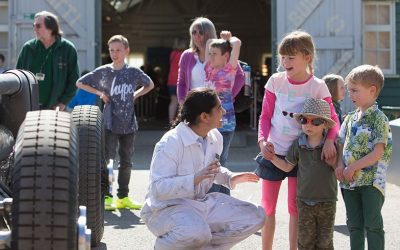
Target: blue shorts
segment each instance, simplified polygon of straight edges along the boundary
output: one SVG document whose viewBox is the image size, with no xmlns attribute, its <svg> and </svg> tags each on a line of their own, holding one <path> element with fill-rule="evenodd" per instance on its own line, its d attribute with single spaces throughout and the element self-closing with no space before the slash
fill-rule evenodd
<svg viewBox="0 0 400 250">
<path fill-rule="evenodd" d="M 168 87 L 168 91 L 169 95 L 177 95 L 177 86 L 173 86 L 169 85 Z"/>
<path fill-rule="evenodd" d="M 280 169 L 274 165 L 271 161 L 267 160 L 263 157 L 261 153 L 259 153 L 256 157 L 255 159 L 258 164 L 258 165 L 255 171 L 254 171 L 256 175 L 263 179 L 270 181 L 279 181 L 283 180 L 287 177 L 297 177 L 297 168 L 298 170 L 297 164 L 290 172 L 286 172 Z M 277 155 L 280 159 L 285 159 L 285 156 Z"/>
</svg>

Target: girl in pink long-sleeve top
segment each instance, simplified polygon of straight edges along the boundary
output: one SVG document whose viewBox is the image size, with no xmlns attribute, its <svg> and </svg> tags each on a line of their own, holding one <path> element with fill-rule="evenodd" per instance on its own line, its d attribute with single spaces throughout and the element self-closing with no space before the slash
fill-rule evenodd
<svg viewBox="0 0 400 250">
<path fill-rule="evenodd" d="M 262 179 L 262 205 L 268 217 L 262 231 L 262 240 L 263 250 L 272 249 L 275 226 L 275 211 L 279 191 L 282 180 L 288 177 L 288 208 L 290 216 L 289 229 L 290 250 L 297 249 L 297 208 L 296 204 L 297 166 L 289 173 L 282 172 L 271 163 L 268 154 L 270 148 L 267 144 L 272 143 L 278 156 L 284 159 L 291 144 L 298 136 L 301 131 L 301 127 L 293 117 L 293 113 L 301 112 L 305 100 L 310 97 L 326 100 L 330 106 L 332 119 L 338 124 L 338 119 L 333 106 L 330 93 L 324 81 L 314 76 L 312 66 L 315 55 L 315 49 L 312 38 L 309 34 L 303 31 L 294 31 L 283 38 L 278 48 L 280 64 L 284 71 L 273 74 L 265 86 L 265 93 L 259 123 L 258 141 L 262 154 L 267 161 L 268 167 L 260 165 L 255 171 Z M 324 145 L 322 157 L 327 158 L 336 157 L 336 151 L 334 143 L 339 129 L 337 125 L 328 131 L 326 141 Z"/>
</svg>

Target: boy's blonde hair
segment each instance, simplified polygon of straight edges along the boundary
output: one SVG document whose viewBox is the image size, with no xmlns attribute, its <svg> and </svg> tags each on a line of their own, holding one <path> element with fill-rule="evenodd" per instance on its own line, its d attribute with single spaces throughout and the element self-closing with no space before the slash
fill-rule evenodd
<svg viewBox="0 0 400 250">
<path fill-rule="evenodd" d="M 309 68 L 311 72 L 309 73 L 313 73 L 313 65 L 316 55 L 314 43 L 311 35 L 303 30 L 295 30 L 284 37 L 278 46 L 278 55 L 286 55 L 293 56 L 300 53 L 305 56 L 309 55 L 311 59 L 310 58 L 310 63 Z"/>
<path fill-rule="evenodd" d="M 123 44 L 126 49 L 130 48 L 129 47 L 129 43 L 127 38 L 121 35 L 115 35 L 113 36 L 108 40 L 107 44 L 109 45 L 111 43 L 115 42 L 119 42 Z"/>
<path fill-rule="evenodd" d="M 341 81 L 344 83 L 344 80 L 342 76 L 334 74 L 327 74 L 329 75 L 325 75 L 322 79 L 326 84 L 332 97 L 332 100 L 335 101 L 339 101 L 338 88 L 338 82 Z"/>
<path fill-rule="evenodd" d="M 345 81 L 346 84 L 350 83 L 355 84 L 360 84 L 367 87 L 374 86 L 375 86 L 377 90 L 376 97 L 378 96 L 384 85 L 384 76 L 382 71 L 378 66 L 374 66 L 365 64 L 357 67 L 351 70 L 351 72 L 346 76 Z"/>
</svg>

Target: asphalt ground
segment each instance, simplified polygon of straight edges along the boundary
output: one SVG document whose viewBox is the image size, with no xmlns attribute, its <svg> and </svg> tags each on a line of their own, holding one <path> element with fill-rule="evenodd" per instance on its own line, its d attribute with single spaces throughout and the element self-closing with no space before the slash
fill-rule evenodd
<svg viewBox="0 0 400 250">
<path fill-rule="evenodd" d="M 93 250 L 148 250 L 153 249 L 155 238 L 140 219 L 139 211 L 125 209 L 105 213 L 105 231 L 101 243 Z M 386 250 L 400 250 L 400 238 L 398 234 L 400 226 L 400 170 L 399 165 L 400 159 L 399 150 L 400 138 L 393 136 L 394 148 L 392 161 L 388 171 L 388 180 L 385 201 L 382 211 L 384 221 Z M 130 190 L 130 197 L 139 202 L 143 202 L 147 191 L 148 184 L 149 168 L 154 144 L 163 134 L 162 130 L 145 133 L 140 133 L 136 139 L 136 149 L 133 157 L 134 167 L 131 173 Z M 228 161 L 227 166 L 231 171 L 238 172 L 254 171 L 256 164 L 253 158 L 258 152 L 258 147 L 251 142 L 256 141 L 254 133 L 240 133 L 235 136 Z M 287 182 L 283 181 L 277 206 L 276 221 L 276 229 L 273 249 L 281 250 L 289 249 L 288 240 L 288 221 L 289 217 L 286 203 L 287 195 Z M 345 217 L 345 208 L 342 198 L 339 192 L 338 197 L 334 237 L 334 247 L 338 250 L 346 250 L 350 249 L 348 232 Z M 261 195 L 261 182 L 258 183 L 246 183 L 238 185 L 232 192 L 232 196 L 260 205 Z M 233 250 L 256 250 L 261 249 L 261 233 L 257 232 L 234 247 Z M 115 178 L 119 171 L 114 170 Z M 116 190 L 116 182 L 113 189 Z"/>
</svg>

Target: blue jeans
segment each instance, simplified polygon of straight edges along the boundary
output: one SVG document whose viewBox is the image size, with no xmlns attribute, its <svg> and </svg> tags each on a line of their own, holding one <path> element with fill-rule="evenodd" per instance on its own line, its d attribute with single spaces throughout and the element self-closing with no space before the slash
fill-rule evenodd
<svg viewBox="0 0 400 250">
<path fill-rule="evenodd" d="M 223 150 L 220 157 L 220 164 L 224 167 L 227 160 L 229 154 L 229 150 L 231 142 L 234 136 L 234 131 L 229 131 L 231 132 L 221 132 L 221 133 L 223 137 Z M 208 193 L 214 192 L 218 192 L 230 195 L 230 189 L 218 184 L 213 184 Z"/>
</svg>

